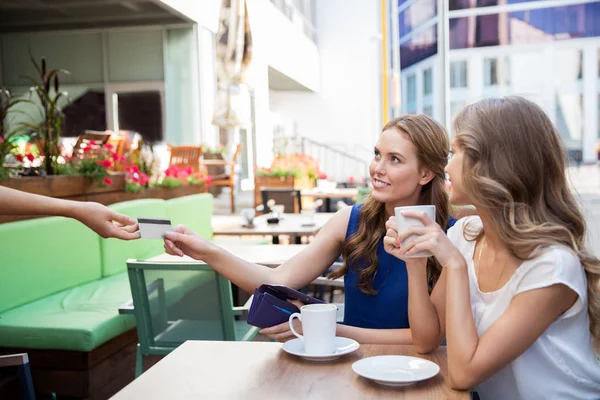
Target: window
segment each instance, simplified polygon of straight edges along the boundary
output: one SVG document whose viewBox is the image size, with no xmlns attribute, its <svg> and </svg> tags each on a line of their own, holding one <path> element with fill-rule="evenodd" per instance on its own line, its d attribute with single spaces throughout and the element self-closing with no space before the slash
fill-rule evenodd
<svg viewBox="0 0 600 400">
<path fill-rule="evenodd" d="M 497 68 L 498 60 L 495 58 L 484 58 L 484 85 L 489 86 L 498 85 L 498 73 Z"/>
<path fill-rule="evenodd" d="M 454 61 L 450 63 L 450 88 L 467 88 L 467 63 L 465 59 L 461 61 Z"/>
<path fill-rule="evenodd" d="M 405 41 L 401 40 L 400 43 L 400 59 L 401 69 L 407 67 L 434 55 L 437 54 L 437 23 L 432 26 L 427 28 Z"/>
<path fill-rule="evenodd" d="M 407 100 L 407 108 L 406 112 L 411 113 L 416 112 L 416 101 L 417 95 L 416 80 L 416 76 L 413 74 L 407 77 L 407 90 L 406 94 Z"/>
<path fill-rule="evenodd" d="M 432 93 L 432 68 L 428 68 L 423 71 L 423 92 L 424 96 L 429 95 Z"/>
<path fill-rule="evenodd" d="M 431 106 L 424 106 L 423 109 L 423 114 L 427 115 L 428 116 L 433 118 L 433 107 Z"/>
<path fill-rule="evenodd" d="M 595 37 L 600 36 L 600 2 L 591 2 L 584 4 L 576 4 L 557 7 L 552 7 L 495 14 L 451 18 L 449 22 L 449 35 L 450 49 L 454 49 L 517 44 L 532 44 L 544 42 L 578 38 Z M 472 4 L 471 0 L 462 0 L 462 2 Z"/>
</svg>

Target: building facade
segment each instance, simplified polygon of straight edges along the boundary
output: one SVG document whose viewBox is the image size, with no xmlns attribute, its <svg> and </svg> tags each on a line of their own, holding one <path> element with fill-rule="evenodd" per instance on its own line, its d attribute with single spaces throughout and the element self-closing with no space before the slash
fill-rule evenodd
<svg viewBox="0 0 600 400">
<path fill-rule="evenodd" d="M 398 0 L 397 13 L 401 76 L 401 112 L 428 114 L 441 121 L 447 121 L 446 111 L 451 119 L 464 105 L 488 97 L 515 94 L 522 95 L 541 105 L 555 123 L 572 158 L 583 157 L 584 162 L 596 162 L 595 146 L 600 136 L 599 112 L 600 102 L 600 1 L 572 0 L 453 0 L 446 2 L 431 0 Z M 447 99 L 442 107 L 438 101 L 440 95 Z M 448 28 L 438 30 L 439 23 Z M 440 60 L 440 53 L 445 54 L 444 60 Z M 445 68 L 449 72 L 444 79 Z M 442 95 L 445 88 L 447 96 Z"/>
</svg>

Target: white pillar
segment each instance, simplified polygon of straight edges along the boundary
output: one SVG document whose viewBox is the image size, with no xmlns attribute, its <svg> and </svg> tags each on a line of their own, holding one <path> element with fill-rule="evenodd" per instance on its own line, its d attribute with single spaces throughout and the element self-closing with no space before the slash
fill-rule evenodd
<svg viewBox="0 0 600 400">
<path fill-rule="evenodd" d="M 253 70 L 254 102 L 255 111 L 254 120 L 256 131 L 256 164 L 259 166 L 270 166 L 273 159 L 273 131 L 271 121 L 268 75 L 268 66 L 264 59 L 255 53 L 252 66 Z"/>
<path fill-rule="evenodd" d="M 444 0 L 437 0 L 438 26 L 438 45 L 437 49 L 438 61 L 436 68 L 436 85 L 434 89 L 434 94 L 437 98 L 436 105 L 436 112 L 437 118 L 447 129 L 450 134 L 451 130 L 450 101 L 449 76 L 449 22 L 448 18 L 449 2 Z"/>
<path fill-rule="evenodd" d="M 596 43 L 590 42 L 584 44 L 583 49 L 583 109 L 584 127 L 582 144 L 583 146 L 583 159 L 584 163 L 592 163 L 596 162 L 597 156 L 595 152 L 596 143 L 598 139 L 598 94 L 597 85 L 599 73 L 597 61 L 599 51 Z"/>
</svg>

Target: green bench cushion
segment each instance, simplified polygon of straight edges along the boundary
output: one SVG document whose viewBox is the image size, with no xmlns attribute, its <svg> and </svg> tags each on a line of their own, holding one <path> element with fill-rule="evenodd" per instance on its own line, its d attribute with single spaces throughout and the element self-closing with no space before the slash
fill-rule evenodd
<svg viewBox="0 0 600 400">
<path fill-rule="evenodd" d="M 0 258 L 0 312 L 16 307 L 78 285 L 101 278 L 101 269 L 99 236 L 84 225 L 74 220 L 60 217 L 49 217 L 36 219 L 0 224 L 0 241 L 2 248 Z"/>
<path fill-rule="evenodd" d="M 182 224 L 187 226 L 200 236 L 210 241 L 213 237 L 211 223 L 213 200 L 212 194 L 198 194 L 171 199 L 166 201 L 168 215 L 173 225 L 174 226 Z"/>
<path fill-rule="evenodd" d="M 135 327 L 135 318 L 131 315 L 119 315 L 118 308 L 126 301 L 131 298 L 129 281 L 126 272 L 60 292 L 0 314 L 0 345 L 6 347 L 19 347 L 41 349 L 56 349 L 82 351 L 90 351 L 109 340 Z"/>
<path fill-rule="evenodd" d="M 126 260 L 130 258 L 137 259 L 146 259 L 155 256 L 164 252 L 164 242 L 160 240 L 147 239 L 128 241 L 123 241 L 116 239 L 100 239 L 101 244 L 102 276 L 110 276 L 127 271 Z M 109 207 L 120 213 L 136 218 L 140 217 L 157 218 L 168 218 L 166 203 L 163 199 L 142 199 L 113 204 Z"/>
</svg>

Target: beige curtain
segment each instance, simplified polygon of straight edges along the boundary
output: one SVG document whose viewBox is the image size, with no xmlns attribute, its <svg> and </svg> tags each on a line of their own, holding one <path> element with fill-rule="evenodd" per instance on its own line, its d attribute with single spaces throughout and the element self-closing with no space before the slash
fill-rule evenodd
<svg viewBox="0 0 600 400">
<path fill-rule="evenodd" d="M 218 33 L 216 37 L 217 77 L 217 94 L 213 119 L 213 124 L 226 129 L 247 125 L 251 119 L 249 90 L 246 79 L 246 74 L 251 60 L 252 42 L 245 0 L 222 0 Z"/>
</svg>

